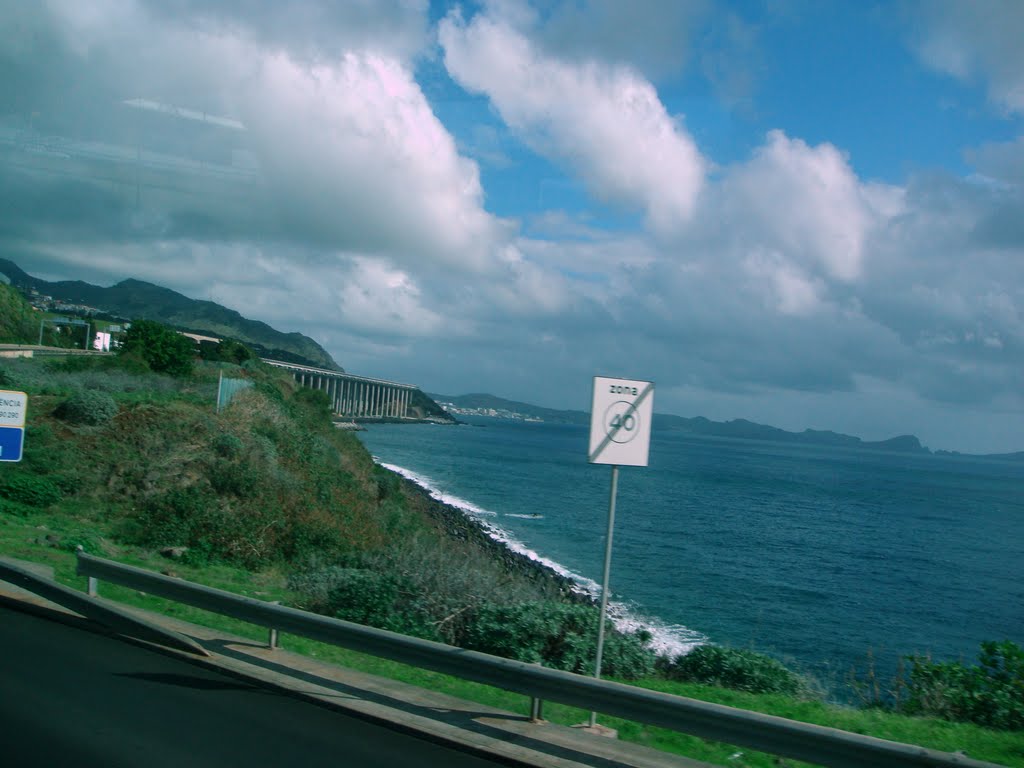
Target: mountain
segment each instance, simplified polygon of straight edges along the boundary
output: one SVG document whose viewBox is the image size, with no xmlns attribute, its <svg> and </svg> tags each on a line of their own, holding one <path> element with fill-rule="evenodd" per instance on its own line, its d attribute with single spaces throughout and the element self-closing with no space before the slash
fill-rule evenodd
<svg viewBox="0 0 1024 768">
<path fill-rule="evenodd" d="M 677 431 L 700 435 L 805 444 L 853 447 L 864 449 L 913 453 L 931 453 L 914 435 L 902 435 L 882 441 L 864 441 L 857 437 L 834 432 L 807 429 L 802 432 L 792 432 L 742 419 L 718 422 L 702 417 L 687 418 L 671 414 L 655 413 L 652 426 L 656 429 Z M 584 411 L 551 409 L 502 398 L 488 394 L 475 393 L 457 396 L 430 394 L 437 403 L 453 405 L 456 412 L 463 415 L 494 413 L 512 418 L 529 418 L 554 423 L 590 425 L 590 414 Z"/>
<path fill-rule="evenodd" d="M 33 290 L 65 302 L 93 307 L 109 315 L 126 319 L 151 319 L 183 330 L 238 340 L 253 348 L 260 356 L 334 370 L 343 370 L 317 342 L 300 333 L 283 333 L 262 322 L 245 318 L 240 313 L 210 301 L 192 299 L 172 290 L 139 280 L 127 279 L 107 288 L 80 281 L 49 282 L 30 276 L 9 260 L 0 259 L 0 272 L 7 276 L 13 285 L 23 290 Z"/>
<path fill-rule="evenodd" d="M 838 446 L 904 452 L 929 453 L 928 449 L 922 446 L 918 438 L 912 435 L 897 436 L 883 441 L 864 441 L 857 437 L 834 432 L 807 429 L 801 432 L 792 432 L 742 419 L 737 419 L 725 422 L 715 422 L 702 417 L 687 418 L 668 414 L 655 414 L 653 426 L 703 435 L 806 444 Z"/>
</svg>

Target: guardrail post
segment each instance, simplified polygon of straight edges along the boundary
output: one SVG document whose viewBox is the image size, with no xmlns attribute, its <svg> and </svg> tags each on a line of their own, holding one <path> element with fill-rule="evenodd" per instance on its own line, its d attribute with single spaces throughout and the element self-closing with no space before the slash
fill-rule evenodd
<svg viewBox="0 0 1024 768">
<path fill-rule="evenodd" d="M 535 696 L 531 696 L 530 701 L 530 722 L 535 724 L 543 722 L 543 700 Z M 541 662 L 534 662 L 534 666 L 542 667 Z"/>
<path fill-rule="evenodd" d="M 275 650 L 279 647 L 279 634 L 278 629 L 270 627 L 272 628 L 268 628 L 268 649 Z M 281 601 L 271 601 L 271 604 L 275 605 L 279 605 Z"/>
<path fill-rule="evenodd" d="M 98 579 L 94 577 L 90 576 L 87 579 L 87 595 L 91 597 L 96 597 L 98 594 Z M 81 544 L 76 547 L 76 558 L 84 552 L 84 548 Z"/>
<path fill-rule="evenodd" d="M 536 697 L 531 697 L 530 720 L 533 723 L 539 723 L 543 722 L 543 700 Z"/>
</svg>

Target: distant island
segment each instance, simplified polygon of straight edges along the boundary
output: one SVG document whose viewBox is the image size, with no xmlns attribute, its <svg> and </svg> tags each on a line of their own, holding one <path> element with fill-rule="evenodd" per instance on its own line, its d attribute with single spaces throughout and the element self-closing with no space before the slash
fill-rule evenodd
<svg viewBox="0 0 1024 768">
<path fill-rule="evenodd" d="M 861 438 L 832 431 L 807 429 L 801 432 L 793 432 L 743 419 L 718 422 L 702 417 L 688 418 L 672 414 L 654 413 L 653 429 L 676 431 L 705 436 L 734 438 L 811 445 L 823 445 L 893 452 L 951 456 L 968 455 L 947 451 L 930 451 L 915 435 L 901 435 L 880 441 L 865 441 Z M 524 421 L 589 426 L 591 413 L 585 411 L 552 409 L 481 393 L 476 393 L 456 396 L 431 393 L 430 397 L 454 416 L 483 416 Z M 985 458 L 1024 461 L 1024 452 L 999 454 L 985 454 Z"/>
</svg>

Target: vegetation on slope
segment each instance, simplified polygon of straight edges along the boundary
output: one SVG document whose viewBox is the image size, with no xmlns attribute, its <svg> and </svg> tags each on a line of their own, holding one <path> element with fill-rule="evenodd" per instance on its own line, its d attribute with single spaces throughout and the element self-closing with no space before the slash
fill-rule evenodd
<svg viewBox="0 0 1024 768">
<path fill-rule="evenodd" d="M 288 374 L 251 360 L 242 366 L 191 360 L 182 368 L 163 346 L 169 337 L 139 322 L 142 350 L 133 342 L 117 357 L 6 361 L 0 371 L 4 387 L 28 391 L 30 403 L 24 462 L 6 468 L 0 490 L 7 514 L 24 515 L 37 508 L 86 517 L 92 522 L 74 539 L 92 551 L 126 547 L 168 552 L 189 565 L 225 563 L 255 571 L 275 569 L 287 579 L 299 604 L 332 615 L 437 640 L 486 648 L 498 607 L 520 606 L 521 626 L 506 625 L 500 630 L 525 648 L 543 623 L 547 662 L 582 672 L 597 616 L 592 606 L 572 601 L 566 582 L 525 562 L 495 556 L 496 545 L 464 519 L 457 519 L 400 477 L 376 465 L 353 433 L 334 429 L 325 393 L 298 387 Z M 641 637 L 612 634 L 607 672 L 632 677 L 649 670 L 652 658 Z M 254 383 L 218 415 L 214 404 L 218 374 L 248 378 Z M 150 362 L 177 375 L 152 372 Z M 567 644 L 580 649 L 574 656 L 563 653 Z"/>
<path fill-rule="evenodd" d="M 297 332 L 283 333 L 260 321 L 251 320 L 232 310 L 210 301 L 192 299 L 172 290 L 143 281 L 130 279 L 109 287 L 96 286 L 82 281 L 49 282 L 29 275 L 8 259 L 0 259 L 0 272 L 7 275 L 14 285 L 25 290 L 32 289 L 71 303 L 91 306 L 111 315 L 127 319 L 144 319 L 153 320 L 183 330 L 233 338 L 252 346 L 260 356 L 335 370 L 341 370 L 329 353 L 311 338 Z"/>
<path fill-rule="evenodd" d="M 0 338 L 5 343 L 16 343 L 24 344 L 35 343 L 38 339 L 39 320 L 35 317 L 31 309 L 21 298 L 16 289 L 7 284 L 0 284 Z"/>
</svg>

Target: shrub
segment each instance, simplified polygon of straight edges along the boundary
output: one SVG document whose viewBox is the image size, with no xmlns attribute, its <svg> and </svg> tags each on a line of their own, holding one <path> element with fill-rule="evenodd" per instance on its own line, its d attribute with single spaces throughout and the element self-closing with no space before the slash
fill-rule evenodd
<svg viewBox="0 0 1024 768">
<path fill-rule="evenodd" d="M 195 344 L 191 339 L 178 333 L 170 328 L 152 320 L 134 320 L 126 335 L 120 353 L 126 356 L 140 355 L 152 371 L 169 374 L 173 376 L 186 376 L 191 373 L 196 353 Z"/>
<path fill-rule="evenodd" d="M 341 568 L 334 572 L 334 583 L 327 596 L 326 610 L 336 617 L 345 620 L 379 627 L 387 623 L 387 619 L 396 612 L 401 595 L 400 590 L 401 584 L 397 578 L 363 569 Z"/>
<path fill-rule="evenodd" d="M 0 480 L 0 497 L 16 503 L 31 507 L 44 508 L 55 504 L 61 500 L 62 494 L 58 486 L 46 478 L 22 473 L 9 475 Z"/>
<path fill-rule="evenodd" d="M 751 651 L 735 649 L 714 645 L 701 645 L 686 654 L 680 655 L 670 661 L 659 663 L 659 671 L 669 679 L 706 684 L 755 693 L 777 693 L 797 696 L 806 690 L 806 684 L 800 676 L 771 657 Z"/>
<path fill-rule="evenodd" d="M 281 554 L 288 560 L 294 563 L 310 561 L 319 557 L 337 557 L 349 548 L 350 544 L 336 522 L 317 515 L 293 516 L 281 539 Z"/>
<path fill-rule="evenodd" d="M 199 356 L 204 360 L 215 362 L 225 362 L 240 365 L 250 360 L 256 359 L 256 354 L 247 346 L 231 339 L 223 339 L 219 342 L 203 341 L 199 343 Z"/>
<path fill-rule="evenodd" d="M 420 608 L 413 586 L 399 576 L 363 568 L 335 566 L 295 577 L 290 580 L 290 586 L 304 594 L 310 601 L 314 610 L 344 620 L 437 641 L 440 637 L 435 626 Z"/>
<path fill-rule="evenodd" d="M 589 673 L 593 671 L 596 655 L 596 638 L 599 613 L 594 606 L 550 601 L 530 601 L 506 605 L 489 604 L 478 609 L 467 623 L 461 643 L 465 648 L 532 663 L 541 663 L 555 668 L 578 673 Z M 633 679 L 650 674 L 653 668 L 654 654 L 645 644 L 651 638 L 645 632 L 632 635 L 617 632 L 609 621 L 606 628 L 605 645 L 602 660 L 602 674 L 623 679 Z"/>
<path fill-rule="evenodd" d="M 79 390 L 58 406 L 55 411 L 55 415 L 65 421 L 76 424 L 97 425 L 107 422 L 117 414 L 119 407 L 108 393 L 92 390 Z"/>
<path fill-rule="evenodd" d="M 5 514 L 18 517 L 25 517 L 29 515 L 32 510 L 24 505 L 4 498 L 0 498 L 0 514 Z"/>
<path fill-rule="evenodd" d="M 241 498 L 250 498 L 257 497 L 265 486 L 262 476 L 257 467 L 244 460 L 237 461 L 217 460 L 208 469 L 208 476 L 210 484 L 214 491 L 223 496 L 232 495 Z"/>
<path fill-rule="evenodd" d="M 345 580 L 347 572 L 352 569 L 348 564 L 323 567 L 318 567 L 319 556 L 311 554 L 310 559 L 314 566 L 307 570 L 291 574 L 288 579 L 288 587 L 301 595 L 306 608 L 313 611 L 322 613 L 326 612 L 328 597 L 331 591 Z"/>
<path fill-rule="evenodd" d="M 967 722 L 998 729 L 1011 730 L 1024 729 L 1024 649 L 1010 641 L 997 642 L 988 641 L 981 644 L 978 665 L 968 667 L 959 662 L 936 663 L 925 657 L 914 656 L 907 659 L 911 665 L 907 687 L 907 700 L 902 709 L 909 714 L 931 716 L 949 720 Z"/>
<path fill-rule="evenodd" d="M 214 451 L 220 456 L 224 458 L 230 459 L 238 457 L 241 453 L 243 448 L 243 442 L 236 436 L 229 433 L 222 433 L 215 438 L 213 442 Z"/>
<path fill-rule="evenodd" d="M 191 486 L 183 488 L 173 488 L 146 500 L 129 526 L 130 536 L 135 543 L 153 547 L 184 546 L 190 548 L 183 559 L 191 564 L 203 564 L 210 561 L 223 561 L 249 568 L 260 568 L 279 557 L 279 540 L 283 524 L 277 513 L 257 504 L 247 505 L 243 510 L 231 501 L 217 496 L 208 486 Z"/>
</svg>

